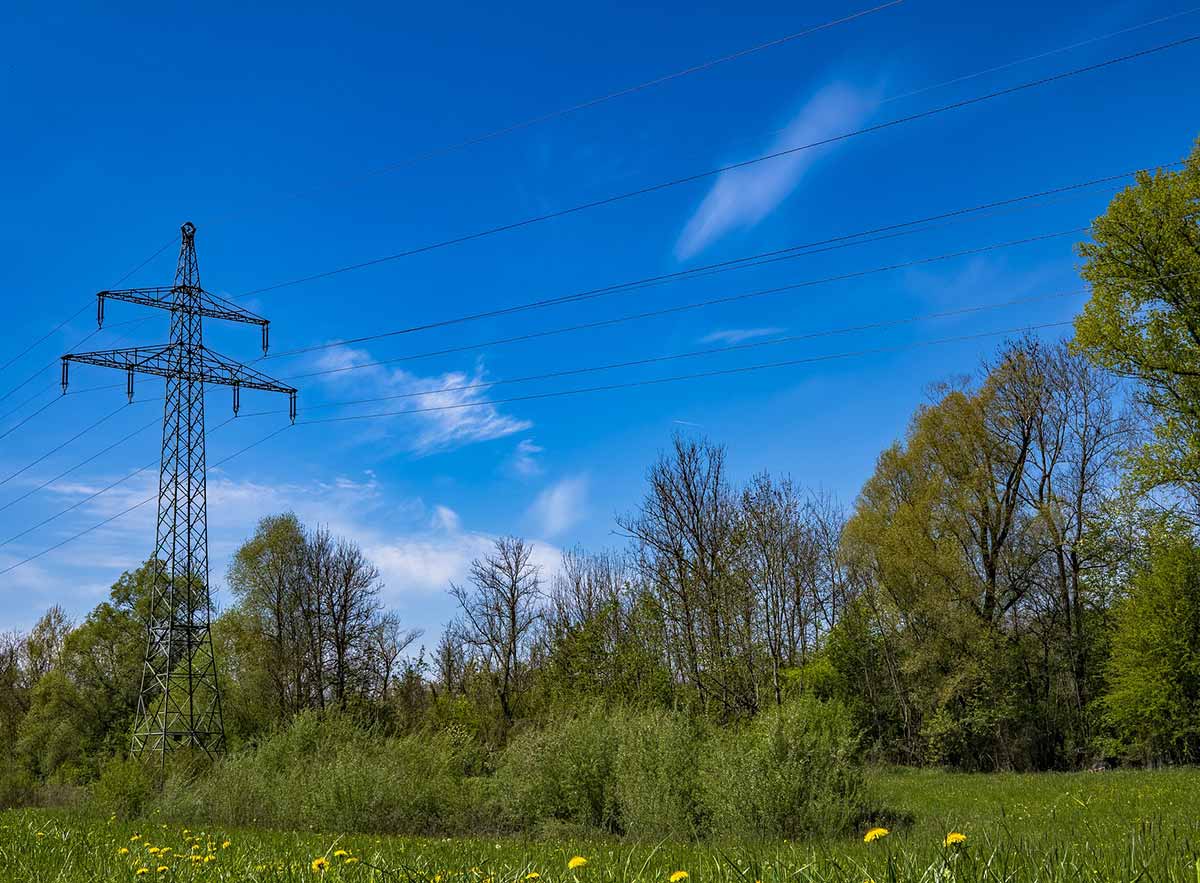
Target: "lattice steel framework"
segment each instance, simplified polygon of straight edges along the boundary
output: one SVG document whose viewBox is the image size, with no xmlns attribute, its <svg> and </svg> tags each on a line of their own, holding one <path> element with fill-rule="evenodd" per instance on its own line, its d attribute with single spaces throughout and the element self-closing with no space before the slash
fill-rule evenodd
<svg viewBox="0 0 1200 883">
<path fill-rule="evenodd" d="M 203 346 L 202 321 L 204 317 L 260 325 L 264 355 L 268 346 L 268 321 L 202 289 L 195 248 L 195 226 L 189 222 L 181 227 L 181 247 L 174 286 L 98 292 L 98 323 L 103 325 L 105 300 L 118 300 L 169 310 L 172 318 L 169 344 L 63 355 L 62 388 L 67 392 L 69 363 L 76 362 L 125 370 L 129 400 L 133 399 L 135 373 L 165 377 L 164 413 L 153 578 L 147 623 L 147 641 L 131 753 L 165 762 L 168 752 L 183 747 L 197 748 L 212 756 L 224 749 L 224 734 L 217 664 L 210 631 L 211 600 L 209 591 L 204 404 L 205 383 L 232 386 L 234 414 L 238 412 L 242 387 L 288 394 L 292 421 L 296 415 L 296 390 Z"/>
</svg>

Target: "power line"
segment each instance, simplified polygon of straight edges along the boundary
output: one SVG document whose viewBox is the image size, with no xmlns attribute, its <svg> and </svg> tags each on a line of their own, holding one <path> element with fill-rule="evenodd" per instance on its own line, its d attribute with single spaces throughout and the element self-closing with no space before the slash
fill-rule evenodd
<svg viewBox="0 0 1200 883">
<path fill-rule="evenodd" d="M 335 401 L 306 407 L 306 412 L 328 408 L 487 389 L 495 386 L 538 381 L 660 363 L 671 361 L 737 352 L 819 338 L 901 326 L 927 320 L 953 317 L 1039 301 L 1088 293 L 1088 288 L 1074 290 L 917 316 L 760 340 L 665 355 L 530 375 L 442 387 L 434 389 L 353 400 Z M 248 417 L 285 413 L 278 411 L 248 413 Z"/>
<path fill-rule="evenodd" d="M 854 357 L 900 351 L 935 345 L 1029 332 L 1072 324 L 1068 321 L 1024 326 L 1016 328 L 936 339 L 889 347 L 882 347 L 703 372 L 527 395 L 502 399 L 459 403 L 371 414 L 338 416 L 297 422 L 295 426 L 302 426 L 428 413 L 569 396 L 657 385 L 723 376 L 728 376 Z M 152 501 L 156 498 L 150 496 L 124 510 L 0 571 L 2 576 L 69 543 Z M 1 547 L 122 483 L 152 465 L 148 464 L 120 479 L 101 491 L 8 540 L 0 543 Z M 291 426 L 285 425 L 214 464 L 210 468 L 221 465 L 278 435 Z M 235 418 L 229 418 L 222 427 Z"/>
<path fill-rule="evenodd" d="M 648 80 L 514 123 L 459 141 L 425 151 L 368 171 L 348 180 L 361 180 L 385 174 L 434 158 L 452 153 L 623 97 L 734 61 L 867 16 L 901 4 L 904 0 L 891 1 L 816 25 Z"/>
<path fill-rule="evenodd" d="M 872 242 L 888 237 L 870 238 L 879 234 L 916 228 L 915 233 L 934 228 L 926 226 L 935 222 L 1014 206 L 1031 201 L 1078 191 L 1125 179 L 1139 170 L 1133 170 L 947 211 L 932 215 L 884 225 L 721 261 L 683 270 L 636 279 L 506 307 L 463 315 L 379 333 L 337 340 L 288 350 L 268 355 L 267 359 L 282 358 L 325 349 L 425 331 L 473 321 L 492 318 L 639 289 L 653 285 L 771 262 L 767 259 L 801 257 L 833 250 L 825 247 L 832 245 L 842 247 Z M 1180 164 L 1178 159 L 1162 167 L 1169 167 Z"/>
<path fill-rule="evenodd" d="M 808 143 L 776 151 L 772 153 L 580 204 L 376 258 L 246 291 L 237 296 L 242 298 L 322 279 L 471 241 L 660 191 L 800 152 L 952 111 L 1137 59 L 1192 43 L 1200 39 L 1200 35 L 1194 35 L 1153 47 L 987 93 Z"/>
<path fill-rule="evenodd" d="M 99 490 L 18 533 L 0 543 L 0 547 L 6 546 L 36 530 L 56 520 L 60 517 L 93 500 L 150 468 L 160 461 L 157 457 L 155 459 L 136 469 Z M 217 431 L 235 419 L 231 417 L 206 434 L 210 434 Z"/>
<path fill-rule="evenodd" d="M 468 350 L 613 325 L 763 297 L 932 263 L 1045 241 L 1086 231 L 1087 227 L 1079 227 L 1003 242 L 834 275 L 729 295 L 607 319 L 577 324 L 469 345 L 463 345 L 349 366 L 343 366 L 291 376 L 289 380 L 316 376 Z"/>
<path fill-rule="evenodd" d="M 6 361 L 0 368 L 0 372 L 2 372 L 51 337 L 85 311 L 93 305 L 90 301 L 73 313 L 40 338 Z M 174 238 L 162 246 L 146 259 L 118 279 L 110 288 L 117 287 L 152 261 L 175 242 L 178 238 Z"/>
<path fill-rule="evenodd" d="M 4 511 L 58 481 L 78 469 L 92 462 L 149 429 L 160 424 L 160 419 L 156 418 L 83 460 L 77 463 L 48 480 L 0 506 L 0 512 Z"/>
<path fill-rule="evenodd" d="M 31 462 L 0 480 L 0 486 L 4 485 L 45 460 L 70 444 L 98 427 L 127 408 L 131 403 L 126 403 L 104 416 Z"/>
<path fill-rule="evenodd" d="M 500 399 L 459 403 L 361 415 L 348 415 L 298 421 L 297 426 L 380 418 L 496 405 L 605 391 L 634 388 L 713 377 L 735 375 L 752 372 L 855 357 L 895 352 L 917 347 L 949 343 L 1028 332 L 1073 324 L 1070 320 L 944 338 L 891 347 L 881 347 L 834 354 L 680 375 L 670 377 L 603 385 Z"/>
<path fill-rule="evenodd" d="M 7 567 L 0 571 L 0 575 L 4 575 L 22 566 L 40 558 L 118 519 L 155 500 L 156 496 L 151 496 L 57 543 Z M 291 423 L 272 433 L 245 447 L 214 464 L 210 468 L 215 468 L 267 441 L 290 427 Z M 143 467 L 139 472 L 149 467 Z M 7 543 L 0 543 L 1 547 Z"/>
</svg>

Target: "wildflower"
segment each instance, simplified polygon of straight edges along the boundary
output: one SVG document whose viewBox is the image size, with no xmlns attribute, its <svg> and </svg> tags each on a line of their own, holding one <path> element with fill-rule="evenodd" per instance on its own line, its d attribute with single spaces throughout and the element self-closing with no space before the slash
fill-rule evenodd
<svg viewBox="0 0 1200 883">
<path fill-rule="evenodd" d="M 583 867 L 587 864 L 587 858 L 577 855 L 568 860 L 568 869 L 573 870 Z"/>
<path fill-rule="evenodd" d="M 951 832 L 946 835 L 943 844 L 945 847 L 949 847 L 958 845 L 963 843 L 967 840 L 966 835 L 959 832 Z"/>
<path fill-rule="evenodd" d="M 118 854 L 123 856 L 129 854 L 129 849 L 126 847 L 122 847 L 118 850 Z"/>
<path fill-rule="evenodd" d="M 358 858 L 354 856 L 349 856 L 345 859 L 344 864 L 348 865 L 355 864 L 359 862 Z"/>
<path fill-rule="evenodd" d="M 130 842 L 135 842 L 141 840 L 141 835 L 138 833 L 136 833 L 130 837 Z"/>
<path fill-rule="evenodd" d="M 314 859 L 311 863 L 312 872 L 321 873 L 326 870 L 329 864 L 328 860 L 322 856 Z"/>
<path fill-rule="evenodd" d="M 141 867 L 136 870 L 135 875 L 140 876 L 145 875 L 149 873 L 149 869 L 146 867 Z"/>
<path fill-rule="evenodd" d="M 344 849 L 338 849 L 332 854 L 336 858 L 344 857 L 349 855 L 348 851 Z"/>
<path fill-rule="evenodd" d="M 161 874 L 165 873 L 169 870 L 168 866 L 162 865 L 157 867 L 157 873 Z"/>
<path fill-rule="evenodd" d="M 525 877 L 526 880 L 535 880 L 540 878 L 540 873 L 534 871 L 530 871 Z"/>
<path fill-rule="evenodd" d="M 45 833 L 41 831 L 37 831 L 39 832 L 36 832 L 36 837 L 39 838 L 43 838 L 45 835 Z"/>
<path fill-rule="evenodd" d="M 230 847 L 231 843 L 231 841 L 230 840 L 226 840 L 222 842 L 221 847 L 222 849 L 226 849 Z"/>
<path fill-rule="evenodd" d="M 890 833 L 887 828 L 879 827 L 874 827 L 867 831 L 863 839 L 867 844 L 886 837 Z"/>
<path fill-rule="evenodd" d="M 203 858 L 204 863 L 208 863 L 216 860 L 216 856 L 213 854 L 208 854 Z"/>
<path fill-rule="evenodd" d="M 148 848 L 149 854 L 154 855 L 158 855 L 162 850 L 158 847 L 154 847 L 152 846 Z"/>
<path fill-rule="evenodd" d="M 670 883 L 680 883 L 688 878 L 689 876 L 688 872 L 681 870 L 677 870 L 670 875 L 669 878 Z"/>
</svg>

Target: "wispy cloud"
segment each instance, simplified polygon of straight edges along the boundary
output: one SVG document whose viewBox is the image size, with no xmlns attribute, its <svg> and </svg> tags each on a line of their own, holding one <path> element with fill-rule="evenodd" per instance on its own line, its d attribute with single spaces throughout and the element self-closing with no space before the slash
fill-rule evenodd
<svg viewBox="0 0 1200 883">
<path fill-rule="evenodd" d="M 804 175 L 831 148 L 814 148 L 721 174 L 685 227 L 676 245 L 675 254 L 681 260 L 690 258 L 735 229 L 752 227 L 771 213 L 797 187 Z M 879 103 L 874 94 L 841 82 L 834 82 L 815 94 L 764 152 L 771 153 L 824 139 L 858 127 Z"/>
<path fill-rule="evenodd" d="M 576 524 L 586 515 L 588 487 L 587 476 L 576 476 L 564 479 L 547 488 L 538 495 L 530 509 L 530 513 L 544 535 L 551 537 L 559 536 Z"/>
<path fill-rule="evenodd" d="M 402 435 L 409 450 L 420 455 L 449 450 L 470 444 L 509 436 L 529 429 L 533 422 L 503 414 L 496 405 L 486 404 L 489 389 L 462 389 L 487 381 L 487 374 L 482 362 L 477 362 L 472 372 L 456 371 L 424 376 L 400 369 L 377 366 L 359 371 L 330 374 L 323 378 L 328 385 L 339 390 L 352 390 L 361 395 L 366 388 L 381 396 L 398 396 L 387 410 L 412 410 L 414 414 L 396 419 L 412 422 L 412 430 Z M 318 371 L 371 361 L 367 351 L 342 348 L 327 352 L 317 361 Z"/>
<path fill-rule="evenodd" d="M 786 330 L 778 327 L 762 327 L 764 328 L 728 329 L 714 331 L 700 338 L 700 343 L 725 343 L 734 344 L 757 338 L 773 336 Z"/>
<path fill-rule="evenodd" d="M 522 477 L 532 477 L 541 473 L 542 468 L 536 456 L 543 452 L 544 448 L 536 444 L 530 439 L 523 439 L 517 445 L 511 461 L 511 467 L 516 474 Z"/>
</svg>

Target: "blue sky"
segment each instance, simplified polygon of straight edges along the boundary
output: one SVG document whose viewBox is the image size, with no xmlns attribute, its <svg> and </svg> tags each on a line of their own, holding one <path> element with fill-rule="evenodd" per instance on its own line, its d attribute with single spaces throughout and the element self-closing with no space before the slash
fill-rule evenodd
<svg viewBox="0 0 1200 883">
<path fill-rule="evenodd" d="M 843 25 L 463 149 L 408 163 L 409 158 L 866 8 L 841 2 L 494 6 L 490 4 L 125 6 L 10 5 L 0 37 L 6 136 L 0 143 L 0 283 L 5 291 L 0 363 L 7 361 L 168 242 L 185 219 L 195 221 L 203 284 L 226 297 L 770 153 L 1200 33 L 1200 16 L 1175 3 L 970 4 L 909 1 Z M 726 443 L 735 478 L 768 468 L 851 501 L 881 449 L 899 436 L 931 383 L 974 370 L 999 337 L 919 347 L 921 341 L 1069 320 L 1082 299 L 1068 296 L 899 326 L 570 377 L 344 408 L 320 405 L 667 355 L 1069 291 L 1080 286 L 1068 236 L 602 328 L 299 380 L 301 419 L 472 402 L 884 347 L 893 351 L 688 382 L 293 428 L 209 473 L 212 579 L 222 602 L 227 558 L 262 515 L 287 509 L 357 539 L 382 567 L 387 602 L 431 633 L 451 614 L 445 588 L 498 533 L 530 536 L 548 570 L 565 544 L 618 545 L 613 516 L 637 505 L 647 466 L 678 430 Z M 244 299 L 271 320 L 276 353 L 676 271 L 1171 161 L 1184 155 L 1196 136 L 1197 43 L 1031 90 L 521 229 Z M 1111 185 L 842 249 L 531 312 L 258 363 L 277 377 L 406 356 L 832 276 L 1084 226 L 1113 193 Z M 23 628 L 55 601 L 80 617 L 153 547 L 153 507 L 143 507 L 0 577 L 0 628 Z M 9 539 L 156 458 L 160 441 L 153 427 L 0 513 L 0 571 L 152 495 L 154 468 L 16 540 Z M 122 404 L 120 388 L 71 395 L 0 440 L 1 480 Z M 40 371 L 0 404 L 0 434 L 57 396 L 55 359 L 95 328 L 90 308 L 0 375 L 0 395 Z M 0 487 L 1 506 L 156 419 L 159 384 L 142 377 L 135 404 Z M 165 340 L 166 320 L 115 302 L 86 350 Z M 286 424 L 286 416 L 243 417 L 210 437 L 212 464 Z M 258 355 L 254 329 L 208 323 L 206 342 L 247 361 Z M 170 247 L 125 284 L 169 283 L 176 255 Z M 119 383 L 121 377 L 77 366 L 73 389 Z M 210 430 L 230 414 L 228 389 L 208 392 Z M 243 411 L 273 410 L 284 403 L 246 392 Z M 1007 67 L 1009 63 L 1085 40 L 1087 45 Z M 1166 15 L 1169 21 L 1091 41 Z"/>
</svg>

